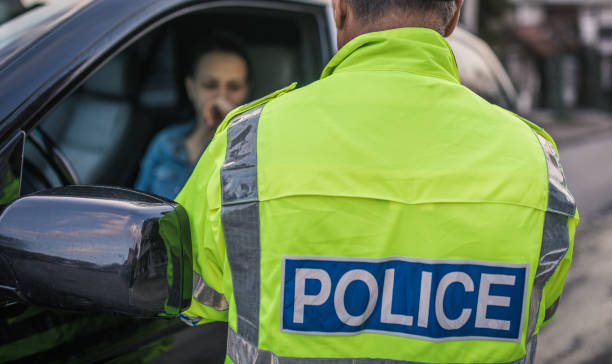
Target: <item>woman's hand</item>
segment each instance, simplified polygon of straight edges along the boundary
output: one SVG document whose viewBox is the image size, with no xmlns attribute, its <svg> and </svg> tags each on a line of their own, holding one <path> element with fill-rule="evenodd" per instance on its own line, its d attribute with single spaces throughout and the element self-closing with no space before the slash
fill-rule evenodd
<svg viewBox="0 0 612 364">
<path fill-rule="evenodd" d="M 206 122 L 207 126 L 212 130 L 216 129 L 226 116 L 235 106 L 225 99 L 221 98 L 218 98 L 206 104 L 204 110 L 204 115 Z"/>
</svg>

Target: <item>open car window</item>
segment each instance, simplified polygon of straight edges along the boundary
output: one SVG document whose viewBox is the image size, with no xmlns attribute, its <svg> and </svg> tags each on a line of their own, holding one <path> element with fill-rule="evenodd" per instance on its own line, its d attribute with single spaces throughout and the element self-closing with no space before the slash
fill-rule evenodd
<svg viewBox="0 0 612 364">
<path fill-rule="evenodd" d="M 193 111 L 184 89 L 184 78 L 192 45 L 213 32 L 222 31 L 233 35 L 244 43 L 251 62 L 253 79 L 250 99 L 255 99 L 296 81 L 302 86 L 317 79 L 323 66 L 318 25 L 313 15 L 285 10 L 228 7 L 188 14 L 173 20 L 153 30 L 111 59 L 59 104 L 38 125 L 38 129 L 48 136 L 65 155 L 83 184 L 99 184 L 132 187 L 139 171 L 141 159 L 155 134 L 168 126 L 185 122 L 193 118 Z M 53 187 L 62 184 L 41 152 L 28 143 L 26 147 L 26 159 L 30 167 L 24 173 L 24 194 L 41 188 L 40 184 L 28 183 L 28 179 L 45 178 Z"/>
</svg>

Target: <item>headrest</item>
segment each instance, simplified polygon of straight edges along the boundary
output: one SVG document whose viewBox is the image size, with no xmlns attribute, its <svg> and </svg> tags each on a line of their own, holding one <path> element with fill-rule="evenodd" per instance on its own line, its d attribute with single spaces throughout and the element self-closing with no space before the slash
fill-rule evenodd
<svg viewBox="0 0 612 364">
<path fill-rule="evenodd" d="M 128 57 L 123 53 L 113 58 L 99 69 L 93 76 L 84 83 L 83 88 L 84 91 L 93 93 L 104 94 L 111 97 L 125 97 L 128 93 Z"/>
<path fill-rule="evenodd" d="M 273 45 L 257 45 L 247 47 L 247 52 L 251 61 L 253 74 L 252 99 L 256 99 L 264 96 L 274 91 L 284 87 L 293 82 L 300 79 L 299 65 L 297 53 L 297 49 Z"/>
<path fill-rule="evenodd" d="M 159 49 L 155 54 L 150 70 L 146 73 L 143 86 L 140 90 L 139 100 L 142 106 L 149 108 L 169 108 L 176 107 L 179 97 L 179 90 L 177 90 L 177 84 L 174 78 L 174 74 L 176 67 L 174 55 L 175 54 L 174 43 L 170 33 L 166 33 Z"/>
</svg>

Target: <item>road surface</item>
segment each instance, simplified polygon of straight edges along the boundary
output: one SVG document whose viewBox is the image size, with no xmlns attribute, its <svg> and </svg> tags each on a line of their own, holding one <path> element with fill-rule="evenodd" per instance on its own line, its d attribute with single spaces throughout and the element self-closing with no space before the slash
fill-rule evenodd
<svg viewBox="0 0 612 364">
<path fill-rule="evenodd" d="M 591 139 L 582 144 L 565 147 L 560 146 L 560 155 L 570 188 L 576 199 L 583 223 L 589 222 L 603 213 L 609 212 L 612 208 L 612 136 L 607 135 L 604 137 Z"/>
</svg>

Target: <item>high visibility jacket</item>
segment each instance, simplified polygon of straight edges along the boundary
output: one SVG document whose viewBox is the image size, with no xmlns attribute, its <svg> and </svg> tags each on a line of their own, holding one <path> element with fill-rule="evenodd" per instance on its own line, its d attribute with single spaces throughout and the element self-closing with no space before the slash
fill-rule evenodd
<svg viewBox="0 0 612 364">
<path fill-rule="evenodd" d="M 324 70 L 321 80 L 291 92 L 293 86 L 229 113 L 177 200 L 187 209 L 191 223 L 195 269 L 192 307 L 182 317 L 193 324 L 219 320 L 229 320 L 227 363 L 382 363 L 407 362 L 432 363 L 488 363 L 531 362 L 539 329 L 555 312 L 572 256 L 573 236 L 578 219 L 574 198 L 569 194 L 553 140 L 540 128 L 490 103 L 460 85 L 456 63 L 448 43 L 437 33 L 429 29 L 405 28 L 361 35 L 343 47 Z"/>
</svg>

